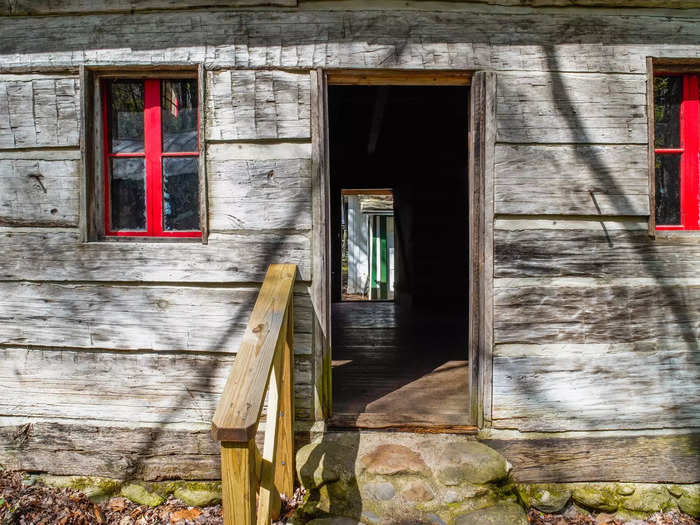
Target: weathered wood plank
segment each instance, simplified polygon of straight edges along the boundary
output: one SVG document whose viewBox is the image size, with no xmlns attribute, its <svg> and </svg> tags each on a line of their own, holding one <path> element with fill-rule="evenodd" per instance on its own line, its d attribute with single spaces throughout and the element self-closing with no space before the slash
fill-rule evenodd
<svg viewBox="0 0 700 525">
<path fill-rule="evenodd" d="M 72 226 L 78 225 L 79 207 L 79 193 L 80 161 L 72 159 L 60 160 L 34 160 L 4 159 L 0 158 L 0 225 Z"/>
<path fill-rule="evenodd" d="M 645 79 L 642 75 L 608 75 L 548 72 L 544 73 L 503 73 L 498 75 L 497 96 L 497 141 L 517 143 L 626 143 L 647 144 L 646 94 Z M 595 164 L 590 169 L 604 171 L 596 176 L 603 177 L 609 174 L 603 166 Z"/>
<path fill-rule="evenodd" d="M 267 266 L 275 261 L 298 264 L 300 281 L 310 280 L 311 255 L 310 240 L 306 234 L 256 232 L 248 234 L 211 234 L 207 246 L 196 243 L 104 242 L 96 243 L 81 243 L 79 233 L 74 230 L 41 230 L 25 228 L 0 228 L 0 253 L 4 254 L 0 272 L 0 280 L 111 281 L 193 283 L 249 283 L 262 282 Z"/>
<path fill-rule="evenodd" d="M 500 214 L 609 215 L 617 216 L 628 215 L 644 216 L 649 214 L 648 175 L 646 147 L 634 145 L 610 146 L 569 145 L 551 146 L 498 144 L 496 150 L 495 209 Z M 522 110 L 527 111 L 525 101 Z M 542 133 L 547 134 L 543 127 Z"/>
<path fill-rule="evenodd" d="M 659 278 L 600 280 L 588 278 L 554 280 L 524 279 L 495 279 L 495 343 L 539 344 L 560 342 L 571 343 L 624 343 L 653 340 L 677 339 L 696 346 L 700 336 L 700 282 L 696 279 L 663 279 Z"/>
<path fill-rule="evenodd" d="M 45 67 L 73 67 L 81 65 L 191 64 L 205 61 L 209 67 L 358 68 L 470 69 L 632 72 L 645 73 L 645 56 L 698 58 L 700 38 L 696 16 L 686 13 L 632 13 L 622 16 L 615 10 L 592 12 L 574 9 L 560 12 L 512 11 L 485 6 L 455 4 L 454 9 L 412 10 L 356 10 L 240 11 L 232 10 L 136 13 L 128 17 L 116 15 L 98 15 L 77 19 L 68 17 L 20 18 L 6 17 L 0 21 L 0 63 L 5 70 Z M 34 31 L 38 24 L 42 27 L 41 33 Z"/>
<path fill-rule="evenodd" d="M 0 426 L 0 461 L 6 468 L 30 471 L 41 471 L 61 475 L 94 475 L 118 478 L 132 478 L 148 480 L 167 479 L 220 479 L 219 445 L 211 439 L 207 426 L 179 426 L 173 425 L 120 427 L 74 421 L 62 423 L 38 422 L 26 422 Z"/>
<path fill-rule="evenodd" d="M 311 230 L 311 159 L 255 160 L 209 160 L 208 167 L 210 225 L 211 231 L 283 229 L 304 230 Z"/>
<path fill-rule="evenodd" d="M 189 286 L 135 286 L 119 284 L 73 284 L 0 282 L 0 344 L 135 350 L 176 351 L 236 352 L 238 348 L 258 293 L 258 287 L 236 287 L 232 288 Z M 310 353 L 311 307 L 308 294 L 301 292 L 295 295 L 295 313 L 296 351 Z"/>
<path fill-rule="evenodd" d="M 207 93 L 206 110 L 208 122 L 205 136 L 210 140 L 310 138 L 310 83 L 308 74 L 277 71 L 218 70 L 207 72 Z"/>
<path fill-rule="evenodd" d="M 155 353 L 115 352 L 55 349 L 31 349 L 11 347 L 0 347 L 0 360 L 3 364 L 0 370 L 0 412 L 6 417 L 20 417 L 87 420 L 117 425 L 209 424 L 233 361 L 231 354 Z M 298 419 L 309 420 L 311 413 L 311 361 L 303 356 L 295 361 L 295 403 Z"/>
<path fill-rule="evenodd" d="M 0 14 L 13 16 L 30 15 L 80 13 L 123 12 L 156 9 L 181 9 L 201 7 L 240 7 L 263 6 L 297 7 L 297 0 L 189 0 L 185 2 L 177 0 L 151 0 L 146 2 L 133 0 L 103 1 L 69 0 L 58 3 L 48 0 L 3 0 L 0 4 Z M 500 6 L 569 7 L 630 7 L 679 9 L 700 8 L 700 2 L 695 0 L 531 0 L 471 0 L 475 3 L 495 4 Z M 334 0 L 318 3 L 325 7 L 335 7 L 339 2 Z M 403 4 L 419 8 L 424 0 L 415 0 Z M 452 0 L 443 0 L 442 7 L 449 7 Z"/>
<path fill-rule="evenodd" d="M 700 257 L 700 243 L 677 239 L 672 242 L 661 242 L 650 239 L 646 229 L 628 230 L 611 229 L 604 223 L 579 221 L 579 229 L 554 230 L 550 229 L 495 230 L 495 268 L 496 278 L 554 277 L 588 277 L 612 279 L 630 277 L 649 278 L 671 276 L 680 278 L 697 276 Z"/>
<path fill-rule="evenodd" d="M 484 440 L 484 443 L 502 453 L 514 467 L 512 474 L 517 482 L 567 482 L 600 481 L 694 483 L 700 482 L 700 434 L 689 434 L 571 438 L 551 438 L 506 440 L 496 439 Z"/>
<path fill-rule="evenodd" d="M 26 148 L 46 146 L 79 146 L 79 123 L 80 115 L 79 92 L 79 82 L 77 78 L 47 75 L 29 74 L 27 75 L 0 75 L 0 149 Z"/>
<path fill-rule="evenodd" d="M 59 1 L 51 0 L 1 0 L 0 5 L 0 14 L 13 16 L 73 14 L 86 14 L 110 12 L 129 12 L 162 9 L 183 9 L 203 7 L 240 7 L 263 6 L 296 7 L 298 0 L 188 0 L 184 2 L 180 0 L 106 0 L 63 0 Z"/>
<path fill-rule="evenodd" d="M 697 341 L 666 340 L 631 343 L 607 344 L 551 344 L 547 345 L 519 344 L 496 345 L 494 349 L 493 406 L 493 427 L 498 428 L 513 428 L 524 431 L 596 430 L 684 428 L 700 426 L 700 354 Z"/>
</svg>

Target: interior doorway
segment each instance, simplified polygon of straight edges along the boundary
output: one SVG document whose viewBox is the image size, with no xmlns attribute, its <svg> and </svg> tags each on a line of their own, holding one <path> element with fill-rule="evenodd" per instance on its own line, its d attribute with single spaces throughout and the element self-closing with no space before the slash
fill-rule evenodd
<svg viewBox="0 0 700 525">
<path fill-rule="evenodd" d="M 328 121 L 330 196 L 331 299 L 333 414 L 330 425 L 370 427 L 434 426 L 456 427 L 469 425 L 468 300 L 469 250 L 468 169 L 468 86 L 411 85 L 329 85 L 328 90 Z"/>
</svg>

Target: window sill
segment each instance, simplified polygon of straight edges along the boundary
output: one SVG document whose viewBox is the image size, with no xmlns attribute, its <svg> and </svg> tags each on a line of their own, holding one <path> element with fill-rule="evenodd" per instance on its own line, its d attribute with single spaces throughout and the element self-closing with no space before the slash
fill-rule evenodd
<svg viewBox="0 0 700 525">
<path fill-rule="evenodd" d="M 123 242 L 132 243 L 176 243 L 188 243 L 205 244 L 204 237 L 167 237 L 127 236 L 106 236 L 90 242 L 97 243 L 119 243 Z"/>
<path fill-rule="evenodd" d="M 700 244 L 700 230 L 656 230 L 655 232 L 654 239 L 659 242 L 668 243 L 675 243 L 680 242 L 686 244 Z"/>
</svg>

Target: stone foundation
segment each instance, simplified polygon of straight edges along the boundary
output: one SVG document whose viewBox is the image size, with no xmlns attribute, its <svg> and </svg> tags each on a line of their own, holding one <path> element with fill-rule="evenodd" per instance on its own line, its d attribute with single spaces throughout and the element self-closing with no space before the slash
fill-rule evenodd
<svg viewBox="0 0 700 525">
<path fill-rule="evenodd" d="M 614 513 L 624 519 L 644 518 L 655 512 L 675 509 L 700 518 L 700 485 L 613 483 L 519 484 L 512 482 L 509 475 L 511 467 L 503 456 L 470 436 L 450 435 L 429 435 L 383 432 L 327 432 L 322 437 L 300 449 L 297 455 L 297 469 L 300 481 L 307 490 L 307 499 L 296 515 L 296 522 L 317 525 L 351 525 L 359 522 L 369 525 L 404 523 L 425 523 L 439 525 L 528 525 L 525 510 L 532 507 L 547 513 L 570 511 Z"/>
<path fill-rule="evenodd" d="M 126 482 L 114 479 L 88 476 L 63 476 L 37 475 L 26 478 L 28 483 L 36 482 L 58 488 L 71 488 L 83 492 L 94 502 L 100 502 L 115 496 L 121 496 L 141 505 L 157 506 L 164 502 L 171 495 L 181 500 L 187 505 L 200 507 L 215 504 L 221 502 L 221 483 L 208 481 L 174 481 L 152 482 Z"/>
<path fill-rule="evenodd" d="M 569 505 L 574 505 L 584 510 L 614 513 L 619 517 L 627 519 L 638 519 L 645 518 L 655 512 L 677 509 L 696 518 L 700 518 L 700 485 L 653 484 L 635 483 L 563 483 L 561 484 L 517 484 L 516 489 L 520 499 L 523 504 L 546 513 L 556 513 L 564 511 Z"/>
</svg>

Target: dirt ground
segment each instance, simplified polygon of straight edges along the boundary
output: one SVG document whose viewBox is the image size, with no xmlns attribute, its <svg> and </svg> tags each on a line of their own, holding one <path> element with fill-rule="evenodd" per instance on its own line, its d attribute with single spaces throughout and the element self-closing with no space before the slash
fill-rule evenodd
<svg viewBox="0 0 700 525">
<path fill-rule="evenodd" d="M 69 489 L 57 489 L 44 486 L 27 484 L 21 472 L 0 471 L 0 525 L 152 525 L 156 524 L 173 525 L 222 525 L 222 507 L 218 505 L 202 508 L 190 507 L 176 499 L 170 499 L 161 506 L 154 508 L 135 504 L 124 498 L 116 497 L 95 505 L 82 493 Z M 569 517 L 543 515 L 535 510 L 528 513 L 532 525 L 619 525 L 623 523 L 608 515 L 602 514 L 596 517 L 573 516 Z M 700 521 L 674 512 L 658 514 L 645 521 L 628 522 L 637 525 L 700 525 Z M 284 505 L 283 518 L 292 514 L 297 500 Z"/>
</svg>

